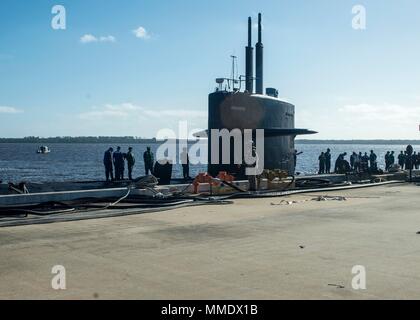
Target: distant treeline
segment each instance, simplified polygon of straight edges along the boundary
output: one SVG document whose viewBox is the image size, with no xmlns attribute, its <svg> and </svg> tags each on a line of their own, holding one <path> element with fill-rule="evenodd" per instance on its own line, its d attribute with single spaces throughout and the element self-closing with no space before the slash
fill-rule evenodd
<svg viewBox="0 0 420 320">
<path fill-rule="evenodd" d="M 125 144 L 143 143 L 147 144 L 162 143 L 154 138 L 149 139 L 145 138 L 129 136 L 122 137 L 106 136 L 101 136 L 95 137 L 91 136 L 85 137 L 67 137 L 50 137 L 46 138 L 40 137 L 10 138 L 0 138 L 0 143 L 35 143 L 40 144 L 63 143 L 95 143 L 118 144 L 116 143 Z M 420 145 L 420 140 L 347 140 L 299 140 L 295 140 L 297 144 L 328 144 L 332 145 L 337 144 L 349 144 L 394 145 L 406 145 L 410 144 L 415 145 Z"/>
<path fill-rule="evenodd" d="M 356 145 L 360 144 L 361 145 L 367 144 L 368 145 L 410 145 L 408 144 L 415 145 L 420 145 L 420 140 L 383 140 L 377 139 L 379 140 L 296 140 L 296 143 L 301 144 L 332 144 L 330 145 L 339 144 L 348 144 L 348 145 L 352 144 Z"/>
<path fill-rule="evenodd" d="M 147 143 L 151 144 L 156 143 L 160 143 L 155 138 L 151 139 L 144 139 L 144 138 L 128 136 L 124 137 L 98 136 L 100 137 L 50 137 L 46 138 L 38 137 L 12 138 L 0 138 L 0 143 L 35 143 L 40 144 L 63 143 L 88 143 L 86 144 L 95 143 L 101 143 L 114 144 L 119 143 L 124 144 Z"/>
</svg>

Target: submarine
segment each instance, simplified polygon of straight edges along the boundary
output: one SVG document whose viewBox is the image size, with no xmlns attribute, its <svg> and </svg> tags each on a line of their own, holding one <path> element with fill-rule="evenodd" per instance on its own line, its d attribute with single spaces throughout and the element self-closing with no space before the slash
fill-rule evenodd
<svg viewBox="0 0 420 320">
<path fill-rule="evenodd" d="M 278 98 L 278 89 L 267 87 L 264 94 L 264 85 L 263 70 L 264 62 L 263 53 L 264 47 L 262 41 L 262 15 L 258 13 L 258 41 L 255 47 L 255 78 L 254 74 L 254 49 L 252 45 L 252 18 L 248 17 L 248 44 L 246 48 L 245 75 L 235 79 L 235 64 L 233 60 L 232 78 L 219 78 L 215 80 L 218 85 L 215 91 L 208 95 L 208 130 L 206 131 L 208 139 L 208 171 L 210 175 L 215 176 L 222 171 L 241 178 L 245 176 L 243 166 L 234 163 L 234 150 L 231 143 L 231 154 L 229 163 L 223 162 L 221 152 L 219 152 L 219 162 L 212 161 L 212 137 L 210 133 L 213 129 L 220 130 L 226 129 L 230 131 L 237 129 L 242 130 L 252 130 L 254 136 L 258 129 L 264 130 L 264 169 L 280 169 L 293 176 L 295 169 L 295 138 L 299 135 L 305 135 L 316 134 L 317 132 L 306 129 L 295 128 L 295 106 Z M 241 91 L 242 82 L 245 82 L 245 89 Z M 244 159 L 243 147 L 240 156 Z"/>
</svg>

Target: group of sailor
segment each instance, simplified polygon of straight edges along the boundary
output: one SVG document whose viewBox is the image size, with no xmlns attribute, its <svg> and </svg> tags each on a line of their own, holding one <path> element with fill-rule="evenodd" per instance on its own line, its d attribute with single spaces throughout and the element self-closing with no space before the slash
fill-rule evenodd
<svg viewBox="0 0 420 320">
<path fill-rule="evenodd" d="M 334 173 L 342 174 L 352 172 L 360 173 L 362 172 L 377 173 L 381 171 L 378 167 L 378 157 L 372 149 L 369 155 L 366 151 L 363 155 L 362 151 L 358 153 L 354 152 L 350 155 L 349 161 L 346 160 L 347 153 L 341 153 L 337 158 L 335 164 Z M 420 152 L 418 153 L 413 150 L 411 146 L 408 146 L 406 151 L 401 151 L 396 160 L 395 151 L 388 151 L 385 156 L 385 171 L 389 171 L 396 168 L 396 161 L 397 159 L 399 168 L 407 170 L 414 169 L 419 169 L 420 165 Z M 318 159 L 319 161 L 319 174 L 329 174 L 331 170 L 331 151 L 329 148 L 326 152 L 322 152 Z"/>
<path fill-rule="evenodd" d="M 117 147 L 116 152 L 112 147 L 105 151 L 103 161 L 105 169 L 105 173 L 106 181 L 124 180 L 125 162 L 127 162 L 128 176 L 128 180 L 133 180 L 133 171 L 136 161 L 133 151 L 133 147 L 129 147 L 127 153 L 121 153 L 121 147 Z M 153 174 L 154 160 L 154 155 L 149 146 L 147 148 L 143 155 L 146 175 Z"/>
</svg>

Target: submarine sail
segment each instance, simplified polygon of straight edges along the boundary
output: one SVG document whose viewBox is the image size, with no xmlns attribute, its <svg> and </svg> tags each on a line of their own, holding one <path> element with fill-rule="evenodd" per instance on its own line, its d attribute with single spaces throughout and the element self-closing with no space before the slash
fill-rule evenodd
<svg viewBox="0 0 420 320">
<path fill-rule="evenodd" d="M 300 135 L 313 134 L 317 132 L 304 129 L 295 129 L 295 106 L 278 98 L 278 90 L 268 87 L 264 95 L 263 64 L 264 66 L 262 35 L 262 16 L 258 14 L 258 41 L 256 45 L 256 53 L 255 66 L 256 78 L 253 77 L 252 19 L 248 18 L 248 44 L 246 48 L 245 75 L 245 89 L 243 93 L 233 85 L 233 90 L 229 84 L 223 88 L 223 81 L 240 82 L 241 84 L 242 80 L 220 78 L 215 81 L 220 85 L 215 92 L 209 94 L 208 107 L 208 172 L 215 177 L 222 170 L 242 178 L 244 174 L 243 168 L 234 163 L 234 157 L 230 156 L 230 163 L 223 164 L 222 154 L 218 151 L 219 157 L 218 163 L 212 163 L 212 136 L 210 132 L 215 129 L 220 131 L 224 129 L 231 131 L 239 128 L 242 132 L 247 129 L 264 129 L 264 169 L 280 169 L 286 171 L 290 174 L 294 174 L 295 166 L 294 154 L 295 148 L 295 136 Z M 254 80 L 256 93 L 253 92 Z"/>
</svg>

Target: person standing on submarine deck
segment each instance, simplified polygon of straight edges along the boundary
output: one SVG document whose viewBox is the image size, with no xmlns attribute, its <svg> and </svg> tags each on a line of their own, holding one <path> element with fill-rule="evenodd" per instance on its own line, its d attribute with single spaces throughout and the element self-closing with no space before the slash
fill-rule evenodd
<svg viewBox="0 0 420 320">
<path fill-rule="evenodd" d="M 133 180 L 132 175 L 133 170 L 135 163 L 135 158 L 133 152 L 133 148 L 131 147 L 129 147 L 128 151 L 125 157 L 125 158 L 127 161 L 128 172 L 128 176 L 129 180 Z"/>
<path fill-rule="evenodd" d="M 113 153 L 113 158 L 115 175 L 115 179 L 118 180 L 124 180 L 124 170 L 125 172 L 124 156 L 122 152 L 121 154 L 121 147 L 117 146 L 117 151 Z"/>
<path fill-rule="evenodd" d="M 255 159 L 255 163 L 251 164 L 249 164 L 245 162 L 245 167 L 250 168 L 258 168 L 259 164 L 259 157 L 257 152 L 255 143 L 254 141 L 250 141 L 251 146 L 250 150 L 245 150 L 245 152 L 249 153 L 248 157 L 246 158 L 253 158 Z M 247 176 L 249 184 L 249 191 L 254 192 L 259 190 L 261 182 L 261 175 L 253 174 Z"/>
<path fill-rule="evenodd" d="M 326 163 L 326 156 L 324 152 L 322 152 L 318 159 L 319 161 L 319 169 L 318 174 L 324 174 L 326 171 L 325 167 Z"/>
<path fill-rule="evenodd" d="M 357 167 L 356 166 L 356 160 L 358 156 L 356 152 L 353 151 L 350 157 L 350 166 L 352 171 L 356 171 Z"/>
<path fill-rule="evenodd" d="M 386 151 L 388 152 L 386 153 L 384 159 L 385 157 L 385 171 L 389 171 L 388 170 L 390 166 L 390 151 Z"/>
<path fill-rule="evenodd" d="M 113 148 L 109 148 L 104 154 L 103 164 L 104 162 L 106 180 L 107 182 L 112 181 L 114 180 L 113 171 Z"/>
<path fill-rule="evenodd" d="M 294 173 L 296 172 L 297 160 L 297 156 L 303 154 L 302 150 L 301 152 L 299 152 L 295 149 L 293 154 L 294 164 L 294 170 L 293 174 Z"/>
<path fill-rule="evenodd" d="M 328 147 L 326 154 L 325 152 L 325 173 L 330 174 L 331 172 L 331 161 L 332 157 L 331 155 L 331 151 Z"/>
<path fill-rule="evenodd" d="M 147 149 L 144 153 L 143 156 L 145 168 L 145 172 L 146 176 L 150 173 L 152 176 L 154 172 L 153 168 L 154 164 L 154 155 L 150 147 L 147 147 Z"/>
<path fill-rule="evenodd" d="M 183 170 L 183 176 L 184 180 L 186 180 L 190 179 L 189 172 L 189 166 L 190 164 L 189 159 L 188 150 L 185 146 L 185 148 L 183 148 L 183 152 L 181 154 L 181 162 Z"/>
<path fill-rule="evenodd" d="M 402 150 L 398 156 L 398 163 L 402 170 L 403 169 L 404 169 L 405 160 L 406 156 L 404 153 L 404 151 L 403 152 Z"/>
<path fill-rule="evenodd" d="M 392 167 L 395 163 L 395 151 L 391 151 L 391 153 L 389 159 L 390 163 L 390 167 Z"/>
<path fill-rule="evenodd" d="M 370 165 L 370 169 L 372 173 L 377 171 L 377 156 L 372 149 L 370 152 L 369 159 Z"/>
<path fill-rule="evenodd" d="M 412 159 L 412 169 L 418 169 L 419 166 L 418 165 L 417 161 L 418 155 L 417 157 L 417 152 L 413 152 Z"/>
</svg>

